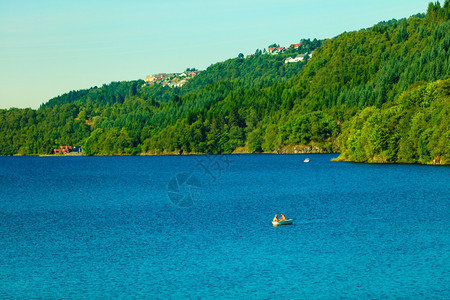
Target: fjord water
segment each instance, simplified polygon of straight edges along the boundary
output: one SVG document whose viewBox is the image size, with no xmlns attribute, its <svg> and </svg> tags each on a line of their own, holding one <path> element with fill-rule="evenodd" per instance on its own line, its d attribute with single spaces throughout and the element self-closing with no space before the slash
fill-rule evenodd
<svg viewBox="0 0 450 300">
<path fill-rule="evenodd" d="M 0 157 L 0 298 L 79 298 L 107 297 L 190 298 L 270 298 L 277 297 L 334 299 L 338 297 L 365 298 L 425 298 L 442 299 L 450 297 L 450 168 L 433 166 L 357 164 L 330 161 L 335 155 L 309 155 L 311 163 L 304 163 L 305 155 L 236 155 L 226 156 L 99 157 Z M 271 220 L 276 212 L 297 219 L 292 226 L 272 227 Z"/>
</svg>

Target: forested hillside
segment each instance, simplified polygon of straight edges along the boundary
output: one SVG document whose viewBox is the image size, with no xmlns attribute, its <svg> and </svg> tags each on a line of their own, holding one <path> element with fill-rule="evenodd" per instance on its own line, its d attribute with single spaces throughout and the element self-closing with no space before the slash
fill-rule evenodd
<svg viewBox="0 0 450 300">
<path fill-rule="evenodd" d="M 303 145 L 314 151 L 342 152 L 341 157 L 348 160 L 363 161 L 438 163 L 449 163 L 449 125 L 443 120 L 449 106 L 446 86 L 450 77 L 449 51 L 450 47 L 450 17 L 449 0 L 442 5 L 430 3 L 426 14 L 419 14 L 406 19 L 382 22 L 370 28 L 342 34 L 334 38 L 321 41 L 301 40 L 302 46 L 277 55 L 268 54 L 260 50 L 248 57 L 240 56 L 211 66 L 180 88 L 156 85 L 146 86 L 143 81 L 117 82 L 87 90 L 75 91 L 53 98 L 37 110 L 25 109 L 0 110 L 0 154 L 44 154 L 61 145 L 84 144 L 84 154 L 93 155 L 183 153 L 279 152 L 284 153 L 294 145 Z M 412 108 L 404 104 L 406 100 L 414 98 L 414 103 L 424 103 L 421 97 L 427 97 L 428 106 Z M 287 57 L 313 53 L 301 62 L 284 63 Z M 380 118 L 386 129 L 381 136 L 371 124 Z M 405 115 L 416 117 L 418 123 L 399 122 Z M 415 127 L 415 134 L 406 130 L 408 124 Z M 430 96 L 422 89 L 432 89 L 435 96 Z M 367 146 L 367 134 L 375 146 Z M 399 115 L 391 115 L 394 107 Z"/>
<path fill-rule="evenodd" d="M 343 132 L 340 137 L 341 143 L 341 154 L 339 159 L 361 162 L 396 162 L 444 164 L 450 164 L 450 79 L 431 83 L 419 82 L 406 91 L 402 93 L 396 101 L 387 103 L 380 109 L 375 107 L 369 107 L 357 113 L 357 115 L 343 125 Z"/>
</svg>

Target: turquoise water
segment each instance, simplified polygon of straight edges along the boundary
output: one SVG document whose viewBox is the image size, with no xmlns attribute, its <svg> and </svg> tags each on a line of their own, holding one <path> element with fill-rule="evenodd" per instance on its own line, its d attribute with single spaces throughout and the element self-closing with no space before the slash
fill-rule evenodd
<svg viewBox="0 0 450 300">
<path fill-rule="evenodd" d="M 305 155 L 242 155 L 235 156 L 98 157 L 0 157 L 0 298 L 144 298 L 251 298 L 264 299 L 278 297 L 301 299 L 371 298 L 446 299 L 450 298 L 450 168 L 413 165 L 372 165 L 330 162 L 335 155 L 309 155 L 311 163 L 303 163 Z M 293 226 L 272 227 L 271 221 L 276 212 L 296 219 Z"/>
</svg>

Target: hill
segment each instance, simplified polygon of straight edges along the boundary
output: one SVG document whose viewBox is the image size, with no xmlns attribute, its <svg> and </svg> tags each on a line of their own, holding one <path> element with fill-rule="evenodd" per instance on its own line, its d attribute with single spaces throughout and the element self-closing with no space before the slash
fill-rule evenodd
<svg viewBox="0 0 450 300">
<path fill-rule="evenodd" d="M 419 82 L 412 86 L 393 102 L 386 103 L 382 108 L 368 107 L 359 112 L 349 121 L 344 124 L 343 133 L 340 137 L 341 154 L 338 160 L 348 160 L 360 162 L 374 162 L 378 163 L 395 162 L 431 164 L 450 164 L 450 79 L 431 83 Z"/>
<path fill-rule="evenodd" d="M 426 14 L 419 14 L 406 19 L 382 22 L 370 28 L 342 34 L 334 38 L 322 41 L 302 40 L 302 48 L 289 50 L 277 55 L 266 54 L 259 50 L 249 57 L 240 56 L 211 66 L 180 88 L 157 85 L 146 86 L 143 81 L 120 82 L 80 91 L 73 91 L 50 100 L 37 110 L 0 110 L 0 153 L 4 155 L 48 153 L 56 146 L 82 144 L 87 155 L 158 153 L 230 153 L 234 151 L 285 153 L 298 144 L 308 151 L 342 151 L 344 160 L 371 161 L 385 149 L 363 158 L 353 155 L 343 137 L 350 137 L 356 132 L 352 126 L 363 112 L 380 110 L 381 112 L 401 98 L 404 92 L 422 82 L 439 86 L 446 84 L 439 81 L 450 78 L 449 52 L 450 42 L 449 0 L 442 5 L 430 3 Z M 389 155 L 386 161 L 406 161 L 427 163 L 431 161 L 416 155 L 404 156 Z M 285 63 L 286 58 L 313 52 L 312 58 L 295 63 Z M 444 136 L 436 137 L 438 145 L 444 144 L 444 152 L 448 153 Z M 426 114 L 438 115 L 437 106 L 431 105 Z M 448 108 L 444 95 L 438 102 Z"/>
</svg>

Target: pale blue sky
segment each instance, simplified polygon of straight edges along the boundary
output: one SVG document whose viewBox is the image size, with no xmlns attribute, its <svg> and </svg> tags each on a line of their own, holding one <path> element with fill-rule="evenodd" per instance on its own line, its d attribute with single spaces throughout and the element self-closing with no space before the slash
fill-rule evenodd
<svg viewBox="0 0 450 300">
<path fill-rule="evenodd" d="M 163 72 L 178 72 L 190 67 L 205 69 L 211 64 L 237 56 L 241 52 L 248 55 L 256 49 L 262 49 L 275 42 L 285 46 L 298 41 L 302 38 L 331 38 L 345 31 L 351 31 L 369 27 L 383 20 L 398 19 L 426 11 L 429 1 L 419 0 L 351 0 L 345 1 L 327 0 L 321 1 L 305 0 L 209 0 L 111 1 L 79 0 L 75 1 L 29 0 L 0 0 L 0 108 L 21 107 L 38 108 L 40 104 L 56 96 L 72 90 L 82 89 L 115 81 L 142 79 L 148 75 Z"/>
</svg>

